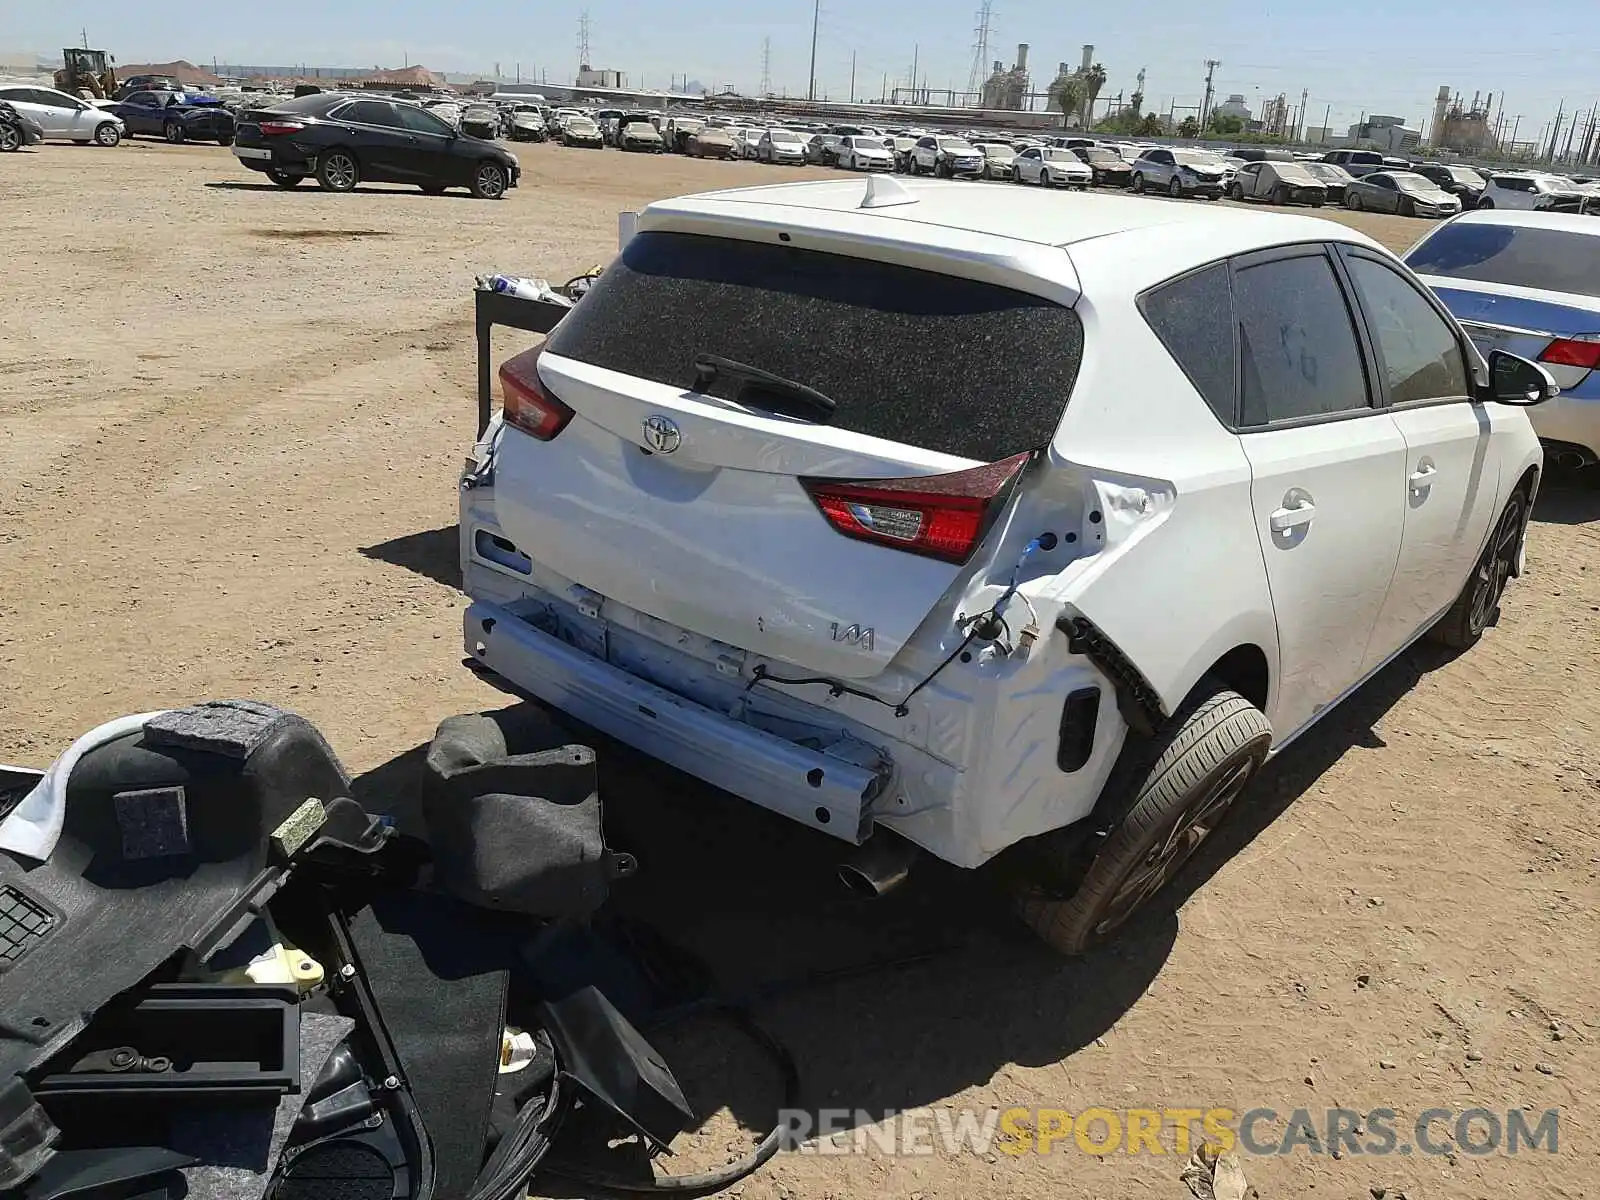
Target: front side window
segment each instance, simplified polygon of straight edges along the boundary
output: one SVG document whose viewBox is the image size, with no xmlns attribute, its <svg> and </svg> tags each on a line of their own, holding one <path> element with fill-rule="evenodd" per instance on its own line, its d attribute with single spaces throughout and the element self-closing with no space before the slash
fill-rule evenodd
<svg viewBox="0 0 1600 1200">
<path fill-rule="evenodd" d="M 1362 308 L 1376 343 L 1392 404 L 1423 400 L 1466 397 L 1469 393 L 1465 362 L 1454 331 L 1409 281 L 1389 267 L 1370 258 L 1351 255 L 1347 260 Z"/>
<path fill-rule="evenodd" d="M 1241 424 L 1248 427 L 1345 413 L 1370 408 L 1370 399 L 1353 321 L 1334 271 L 1325 254 L 1316 253 L 1244 266 L 1235 272 L 1233 294 L 1238 327 L 1241 376 Z"/>
</svg>

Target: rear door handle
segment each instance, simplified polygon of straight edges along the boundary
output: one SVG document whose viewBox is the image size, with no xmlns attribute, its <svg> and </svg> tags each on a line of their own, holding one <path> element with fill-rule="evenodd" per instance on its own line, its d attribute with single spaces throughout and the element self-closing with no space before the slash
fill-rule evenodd
<svg viewBox="0 0 1600 1200">
<path fill-rule="evenodd" d="M 1408 476 L 1410 487 L 1415 490 L 1421 490 L 1430 486 L 1438 473 L 1437 468 L 1431 463 L 1425 462 Z"/>
<path fill-rule="evenodd" d="M 1309 525 L 1314 519 L 1316 512 L 1314 504 L 1307 500 L 1298 503 L 1291 507 L 1286 506 L 1273 511 L 1269 517 L 1269 528 L 1276 533 L 1280 533 Z"/>
</svg>

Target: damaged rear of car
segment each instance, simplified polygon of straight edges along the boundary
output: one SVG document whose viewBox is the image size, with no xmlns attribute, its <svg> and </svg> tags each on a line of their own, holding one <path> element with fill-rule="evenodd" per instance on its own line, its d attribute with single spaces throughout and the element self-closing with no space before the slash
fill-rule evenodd
<svg viewBox="0 0 1600 1200">
<path fill-rule="evenodd" d="M 1252 480 L 1252 450 L 1263 473 L 1291 471 L 1237 433 L 1236 400 L 1225 258 L 1297 241 L 1312 268 L 1327 262 L 1329 226 L 1317 220 L 1088 196 L 1066 216 L 1040 192 L 1007 188 L 974 204 L 969 189 L 875 177 L 867 184 L 800 184 L 662 201 L 639 215 L 636 235 L 541 346 L 501 365 L 504 409 L 480 440 L 460 485 L 465 648 L 474 664 L 652 756 L 843 842 L 847 878 L 876 892 L 904 874 L 907 844 L 967 868 L 1018 848 L 1023 916 L 1056 947 L 1075 953 L 1108 934 L 1179 868 L 1279 742 L 1294 736 L 1363 678 L 1368 630 L 1395 572 L 1402 504 L 1326 532 L 1286 568 L 1314 611 L 1275 616 L 1265 557 L 1305 519 Z M 1385 632 L 1384 659 L 1447 609 L 1486 536 L 1494 486 L 1474 498 L 1472 529 Z M 1302 646 L 1337 645 L 1328 662 L 1279 668 L 1280 626 Z M 1158 325 L 1222 322 L 1176 352 Z M 1335 471 L 1360 514 L 1368 489 L 1359 463 Z M 1326 601 L 1320 571 L 1341 574 L 1361 603 Z M 1512 432 L 1516 453 L 1538 457 L 1525 417 Z M 1142 306 L 1155 291 L 1179 305 L 1175 319 Z M 1309 337 L 1321 312 L 1282 318 Z M 1357 234 L 1341 232 L 1365 254 L 1385 253 Z"/>
</svg>

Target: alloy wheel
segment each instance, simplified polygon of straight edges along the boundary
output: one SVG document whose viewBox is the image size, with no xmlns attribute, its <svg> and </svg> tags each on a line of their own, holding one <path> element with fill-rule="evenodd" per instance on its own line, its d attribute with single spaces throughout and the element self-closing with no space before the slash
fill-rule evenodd
<svg viewBox="0 0 1600 1200">
<path fill-rule="evenodd" d="M 1525 503 L 1519 494 L 1509 504 L 1475 572 L 1473 593 L 1468 618 L 1470 632 L 1476 637 L 1493 621 L 1498 603 L 1516 563 L 1522 531 Z"/>
<path fill-rule="evenodd" d="M 499 198 L 505 190 L 505 175 L 497 164 L 487 162 L 480 165 L 477 174 L 477 192 L 482 198 L 493 199 Z"/>
<path fill-rule="evenodd" d="M 1172 880 L 1221 822 L 1234 802 L 1253 779 L 1258 763 L 1254 758 L 1234 763 L 1197 789 L 1193 799 L 1177 813 L 1166 833 L 1120 882 L 1095 928 L 1096 934 L 1101 935 L 1120 925 Z"/>
<path fill-rule="evenodd" d="M 356 181 L 356 169 L 354 161 L 347 155 L 341 153 L 329 156 L 324 161 L 324 173 L 330 185 L 334 190 L 347 191 L 354 188 Z"/>
</svg>

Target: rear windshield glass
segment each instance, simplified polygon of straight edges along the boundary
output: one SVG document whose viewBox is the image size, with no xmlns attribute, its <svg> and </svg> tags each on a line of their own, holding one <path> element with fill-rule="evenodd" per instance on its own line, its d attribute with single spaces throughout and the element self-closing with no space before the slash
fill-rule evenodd
<svg viewBox="0 0 1600 1200">
<path fill-rule="evenodd" d="M 892 264 L 779 245 L 678 233 L 648 232 L 637 235 L 550 337 L 552 353 L 686 390 L 695 382 L 694 358 L 702 353 L 723 356 L 813 388 L 836 401 L 832 427 L 988 463 L 1048 444 L 1064 408 L 1081 358 L 1083 329 L 1075 312 L 1047 300 L 995 285 Z M 733 400 L 738 382 L 718 379 L 710 393 Z"/>
<path fill-rule="evenodd" d="M 1467 222 L 1454 222 L 1438 226 L 1434 234 L 1408 254 L 1405 262 L 1419 274 L 1533 288 L 1589 296 L 1600 296 L 1600 231 L 1593 235 L 1548 228 Z"/>
</svg>

